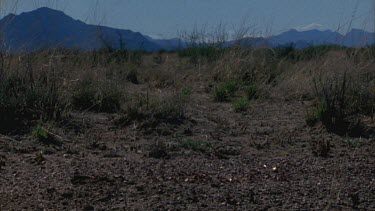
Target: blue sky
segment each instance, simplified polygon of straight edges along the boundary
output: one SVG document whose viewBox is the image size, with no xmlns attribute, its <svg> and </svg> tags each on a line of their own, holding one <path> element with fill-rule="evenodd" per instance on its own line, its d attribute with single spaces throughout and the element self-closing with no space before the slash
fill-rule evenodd
<svg viewBox="0 0 375 211">
<path fill-rule="evenodd" d="M 73 17 L 89 23 L 105 25 L 118 28 L 129 29 L 156 37 L 168 38 L 177 36 L 179 31 L 190 31 L 196 28 L 209 30 L 213 27 L 221 24 L 226 26 L 226 30 L 230 33 L 241 26 L 251 27 L 252 31 L 266 35 L 277 34 L 292 28 L 303 30 L 315 28 L 320 29 L 334 29 L 344 33 L 351 27 L 365 29 L 369 31 L 374 31 L 375 22 L 375 0 L 18 0 L 17 7 L 14 7 L 16 0 L 8 0 L 4 14 L 11 11 L 17 14 L 44 6 L 60 10 Z"/>
</svg>

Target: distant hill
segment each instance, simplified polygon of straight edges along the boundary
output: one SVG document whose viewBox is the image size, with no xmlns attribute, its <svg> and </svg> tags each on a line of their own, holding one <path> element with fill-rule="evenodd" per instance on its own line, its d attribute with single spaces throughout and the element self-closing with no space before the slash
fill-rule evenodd
<svg viewBox="0 0 375 211">
<path fill-rule="evenodd" d="M 286 32 L 268 38 L 271 43 L 275 45 L 285 45 L 290 43 L 294 43 L 296 48 L 302 48 L 310 46 L 323 45 L 341 45 L 349 47 L 361 47 L 375 44 L 375 33 L 365 32 L 367 31 L 357 29 L 353 29 L 345 35 L 329 30 L 322 31 L 318 30 L 298 31 L 293 29 Z"/>
<path fill-rule="evenodd" d="M 11 52 L 25 51 L 26 52 L 44 49 L 57 48 L 72 48 L 84 50 L 91 50 L 109 47 L 117 49 L 124 48 L 132 50 L 157 51 L 162 49 L 171 50 L 185 47 L 188 45 L 179 39 L 154 39 L 138 32 L 134 32 L 130 30 L 118 29 L 102 26 L 90 25 L 78 20 L 75 20 L 62 12 L 48 8 L 43 7 L 30 12 L 25 12 L 18 15 L 10 14 L 0 20 L 0 36 L 4 44 L 1 49 Z M 259 47 L 266 46 L 276 47 L 277 46 L 284 46 L 293 43 L 296 48 L 303 48 L 311 46 L 327 44 L 342 45 L 350 47 L 358 47 L 375 44 L 375 34 L 358 29 L 354 29 L 345 35 L 329 30 L 321 31 L 317 30 L 299 31 L 293 29 L 277 35 L 266 38 L 246 38 L 234 41 L 228 41 L 224 46 L 229 46 L 238 43 Z"/>
<path fill-rule="evenodd" d="M 101 26 L 89 25 L 74 19 L 59 11 L 44 7 L 33 11 L 22 13 L 18 15 L 11 14 L 3 18 L 0 22 L 0 31 L 5 42 L 5 49 L 11 51 L 31 51 L 48 48 L 73 48 L 89 50 L 101 48 L 108 46 L 115 48 L 125 47 L 132 50 L 139 49 L 150 51 L 154 51 L 162 48 L 139 33 L 128 30 L 122 30 Z"/>
</svg>

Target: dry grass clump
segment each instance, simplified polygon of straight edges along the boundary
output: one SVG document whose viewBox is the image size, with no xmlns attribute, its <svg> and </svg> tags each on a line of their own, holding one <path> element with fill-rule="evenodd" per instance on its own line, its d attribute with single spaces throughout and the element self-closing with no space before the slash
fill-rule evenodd
<svg viewBox="0 0 375 211">
<path fill-rule="evenodd" d="M 217 83 L 213 91 L 214 99 L 219 102 L 231 101 L 237 90 L 244 90 L 246 95 L 234 101 L 233 106 L 236 112 L 245 111 L 251 99 L 263 98 L 269 94 L 274 97 L 285 99 L 311 100 L 317 99 L 313 108 L 307 112 L 306 122 L 311 126 L 320 121 L 331 131 L 343 135 L 349 135 L 354 136 L 363 135 L 361 131 L 363 127 L 355 116 L 362 115 L 373 115 L 375 102 L 374 88 L 375 80 L 375 74 L 371 71 L 374 67 L 374 57 L 371 53 L 371 48 L 355 49 L 333 46 L 321 46 L 298 50 L 291 47 L 271 49 L 265 48 L 256 49 L 240 47 L 231 47 L 221 51 L 220 56 L 214 57 L 208 64 L 212 80 Z M 201 49 L 190 49 L 190 53 L 195 56 L 200 55 L 207 58 L 209 53 L 215 54 L 217 53 L 208 49 L 203 53 L 199 53 Z"/>
<path fill-rule="evenodd" d="M 315 156 L 328 157 L 331 150 L 331 145 L 329 140 L 328 139 L 324 139 L 320 138 L 321 139 L 316 140 L 313 142 L 312 143 L 312 151 Z"/>
<path fill-rule="evenodd" d="M 280 75 L 283 69 L 279 67 L 280 60 L 272 49 L 264 48 L 256 49 L 233 47 L 235 48 L 228 49 L 221 59 L 212 64 L 212 69 L 211 76 L 213 80 L 219 82 L 219 84 L 228 81 L 237 81 L 237 88 L 244 91 L 246 97 L 250 100 L 261 98 L 267 98 L 269 95 L 269 90 L 276 85 Z M 220 89 L 215 89 L 215 95 L 220 94 Z M 227 96 L 223 101 L 227 101 Z"/>
<path fill-rule="evenodd" d="M 313 86 L 314 92 L 309 94 L 316 97 L 317 102 L 312 110 L 308 112 L 307 122 L 312 125 L 320 121 L 330 130 L 341 135 L 362 136 L 360 120 L 355 116 L 362 115 L 368 115 L 372 116 L 374 112 L 375 102 L 375 96 L 373 91 L 373 87 L 375 82 L 375 73 L 369 69 L 374 65 L 368 61 L 365 63 L 358 63 L 352 60 L 345 55 L 339 54 L 334 55 L 328 57 L 322 62 L 320 66 L 315 66 L 317 69 L 314 76 L 312 75 L 308 78 L 312 81 L 311 86 Z"/>
<path fill-rule="evenodd" d="M 177 87 L 184 87 L 188 81 L 199 81 L 199 89 L 203 88 L 205 92 L 211 92 L 214 100 L 218 102 L 232 102 L 235 112 L 246 111 L 252 100 L 272 97 L 290 100 L 315 100 L 316 104 L 307 113 L 306 121 L 311 125 L 321 122 L 330 130 L 337 132 L 336 128 L 340 127 L 344 131 L 350 127 L 355 128 L 350 119 L 356 115 L 372 115 L 374 110 L 375 92 L 374 60 L 370 49 L 353 49 L 321 47 L 298 50 L 291 48 L 254 48 L 242 46 L 235 46 L 221 49 L 216 46 L 196 46 L 179 52 L 169 53 L 148 54 L 140 52 L 106 50 L 96 52 L 60 51 L 41 52 L 24 55 L 11 55 L 5 57 L 0 84 L 0 116 L 2 124 L 7 123 L 2 128 L 19 128 L 37 121 L 56 121 L 73 110 L 80 112 L 88 111 L 114 113 L 119 112 L 122 117 L 119 124 L 128 124 L 135 121 L 143 121 L 147 119 L 169 122 L 177 122 L 184 119 L 186 106 L 191 90 L 181 90 L 166 95 L 161 93 L 170 93 L 170 89 L 177 90 Z M 135 86 L 142 86 L 139 97 L 133 97 L 138 94 L 133 92 Z M 192 60 L 199 60 L 198 65 Z"/>
<path fill-rule="evenodd" d="M 233 105 L 235 112 L 242 112 L 247 110 L 250 104 L 250 102 L 247 97 L 242 97 L 240 98 L 235 101 L 234 101 Z"/>
<path fill-rule="evenodd" d="M 214 91 L 214 99 L 219 102 L 222 102 L 229 101 L 229 98 L 233 96 L 234 94 L 238 89 L 238 82 L 234 81 L 225 81 L 216 86 L 216 87 Z"/>
<path fill-rule="evenodd" d="M 188 102 L 189 102 L 190 92 L 186 91 L 186 89 L 182 89 L 176 93 L 162 95 L 158 97 L 154 96 L 142 95 L 134 96 L 130 101 L 126 108 L 122 112 L 121 117 L 116 121 L 117 125 L 128 125 L 135 122 L 144 122 L 148 125 L 156 125 L 162 122 L 176 124 L 182 122 L 185 117 L 185 113 Z"/>
<path fill-rule="evenodd" d="M 371 70 L 374 66 L 374 60 L 364 59 L 360 61 L 352 56 L 348 55 L 348 50 L 332 50 L 320 56 L 309 60 L 303 60 L 292 63 L 288 61 L 283 61 L 279 66 L 284 66 L 287 71 L 282 71 L 274 91 L 273 95 L 279 98 L 290 99 L 304 99 L 310 100 L 316 97 L 315 91 L 316 93 L 315 81 L 331 81 L 333 76 L 342 75 L 346 73 L 347 77 L 350 77 L 350 80 L 356 80 L 355 84 L 362 83 L 367 86 L 371 85 L 372 81 Z M 365 50 L 357 50 L 361 52 Z"/>
<path fill-rule="evenodd" d="M 205 140 L 201 140 L 185 139 L 182 139 L 178 140 L 178 145 L 175 147 L 180 148 L 187 150 L 190 150 L 196 152 L 207 154 L 211 153 L 213 151 L 213 147 L 211 143 Z"/>
<path fill-rule="evenodd" d="M 111 113 L 116 112 L 120 110 L 123 99 L 123 93 L 116 84 L 106 81 L 96 81 L 89 79 L 84 79 L 84 80 L 77 82 L 74 86 L 72 93 L 72 104 L 74 108 L 82 111 L 86 111 L 91 110 L 89 111 L 106 112 Z"/>
<path fill-rule="evenodd" d="M 58 78 L 60 73 L 54 69 L 40 69 L 36 72 L 29 63 L 26 68 L 18 66 L 19 69 L 3 70 L 0 82 L 0 117 L 1 129 L 5 132 L 15 132 L 22 130 L 34 121 L 39 120 L 60 119 L 68 110 L 69 104 L 69 100 L 67 100 L 67 93 L 63 90 L 62 81 Z"/>
<path fill-rule="evenodd" d="M 39 121 L 45 122 L 52 121 L 59 121 L 68 115 L 72 110 L 83 111 L 108 112 L 111 113 L 120 111 L 125 96 L 123 86 L 129 80 L 134 83 L 136 78 L 130 76 L 139 63 L 143 55 L 129 53 L 129 57 L 124 58 L 118 53 L 115 61 L 110 58 L 108 53 L 98 52 L 84 52 L 64 50 L 57 50 L 55 51 L 45 51 L 26 54 L 3 55 L 0 73 L 0 116 L 1 132 L 8 133 L 12 133 L 25 132 Z M 134 59 L 137 63 L 133 63 Z"/>
</svg>

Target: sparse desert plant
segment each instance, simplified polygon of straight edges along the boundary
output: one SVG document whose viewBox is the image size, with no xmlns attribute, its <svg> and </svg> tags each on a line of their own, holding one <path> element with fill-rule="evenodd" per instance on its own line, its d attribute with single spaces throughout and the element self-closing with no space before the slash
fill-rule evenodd
<svg viewBox="0 0 375 211">
<path fill-rule="evenodd" d="M 235 112 L 242 112 L 247 110 L 249 106 L 250 102 L 247 97 L 242 97 L 233 102 L 233 105 Z"/>
<path fill-rule="evenodd" d="M 127 80 L 134 84 L 139 84 L 137 71 L 136 70 L 132 70 L 127 74 L 126 78 Z"/>
<path fill-rule="evenodd" d="M 131 51 L 129 57 L 129 62 L 138 66 L 140 66 L 142 64 L 144 55 L 147 53 L 141 50 L 137 50 L 139 51 Z"/>
<path fill-rule="evenodd" d="M 224 82 L 223 86 L 226 91 L 231 95 L 232 95 L 237 91 L 238 87 L 237 82 L 235 81 L 228 81 Z"/>
<path fill-rule="evenodd" d="M 229 97 L 227 90 L 226 90 L 221 87 L 216 87 L 214 91 L 214 97 L 215 101 L 221 102 L 228 101 Z"/>
<path fill-rule="evenodd" d="M 30 122 L 36 120 L 45 119 L 43 120 L 57 119 L 61 118 L 64 113 L 68 111 L 68 101 L 56 78 L 48 74 L 33 75 L 33 77 L 23 75 L 19 73 L 8 73 L 2 77 L 5 77 L 0 82 L 0 114 L 1 130 L 7 130 L 13 128 L 20 130 L 24 127 L 30 126 Z"/>
<path fill-rule="evenodd" d="M 165 58 L 164 60 L 163 54 L 166 52 L 162 50 L 160 51 L 155 55 L 153 57 L 153 62 L 156 64 L 160 65 L 164 63 L 165 63 Z"/>
<path fill-rule="evenodd" d="M 227 81 L 220 84 L 215 88 L 214 93 L 214 99 L 219 102 L 221 102 L 228 101 L 230 97 L 234 95 L 238 88 L 237 83 L 236 81 Z"/>
<path fill-rule="evenodd" d="M 219 60 L 221 57 L 227 50 L 227 49 L 220 47 L 219 47 L 212 45 L 205 45 L 207 46 L 201 45 L 203 46 L 196 46 L 185 49 L 178 51 L 178 55 L 181 57 L 188 57 L 190 58 L 190 62 L 196 64 L 200 61 L 209 62 L 213 62 Z"/>
<path fill-rule="evenodd" d="M 154 101 L 153 108 L 153 114 L 156 118 L 161 119 L 179 120 L 184 118 L 186 105 L 187 100 L 188 96 L 185 96 L 180 93 L 178 93 L 173 95 L 164 97 L 160 100 L 158 100 Z"/>
<path fill-rule="evenodd" d="M 283 47 L 279 47 L 274 49 L 276 58 L 290 61 L 294 63 L 300 61 L 307 61 L 316 59 L 320 59 L 328 53 L 334 51 L 348 49 L 345 47 L 334 45 L 325 45 L 313 46 L 301 49 L 297 49 L 292 45 L 288 45 L 290 46 Z"/>
<path fill-rule="evenodd" d="M 320 138 L 312 142 L 312 151 L 315 156 L 328 157 L 331 149 L 330 141 L 327 139 Z"/>
<path fill-rule="evenodd" d="M 120 114 L 121 114 L 119 118 L 115 120 L 115 124 L 119 126 L 125 126 L 130 124 L 136 121 L 142 121 L 150 117 L 150 98 L 143 95 L 135 95 L 129 97 L 128 104 L 124 106 L 123 107 Z"/>
<path fill-rule="evenodd" d="M 175 84 L 175 82 L 173 78 L 171 76 L 171 72 L 165 69 L 161 69 L 160 71 L 156 71 L 151 74 L 146 75 L 144 80 L 152 85 L 156 88 L 166 88 L 171 86 Z"/>
<path fill-rule="evenodd" d="M 201 140 L 183 139 L 182 139 L 178 141 L 179 147 L 185 149 L 190 150 L 196 152 L 204 153 L 208 153 L 212 151 L 213 147 L 212 146 L 209 142 Z"/>
<path fill-rule="evenodd" d="M 351 86 L 346 73 L 341 76 L 343 77 L 338 77 L 324 83 L 319 82 L 315 81 L 315 88 L 317 93 L 321 98 L 323 102 L 318 106 L 324 105 L 325 109 L 323 110 L 325 111 L 321 117 L 324 124 L 330 124 L 334 123 L 335 119 L 341 119 L 345 118 L 345 116 L 350 114 L 351 110 L 355 107 L 353 99 L 355 97 Z"/>
<path fill-rule="evenodd" d="M 306 119 L 306 123 L 310 126 L 314 126 L 318 121 L 324 121 L 324 120 L 328 114 L 327 112 L 328 112 L 326 103 L 322 100 L 310 110 L 308 112 L 307 110 L 305 121 Z"/>
<path fill-rule="evenodd" d="M 168 153 L 168 148 L 165 142 L 163 141 L 155 141 L 151 148 L 151 150 L 149 152 L 149 157 L 160 159 L 166 159 L 170 158 L 170 155 Z"/>
<path fill-rule="evenodd" d="M 358 148 L 362 145 L 361 140 L 361 138 L 358 138 L 354 139 L 345 139 L 344 142 L 351 148 Z"/>
<path fill-rule="evenodd" d="M 191 96 L 192 92 L 192 88 L 190 87 L 184 87 L 181 89 L 181 93 L 182 97 L 187 97 Z"/>
<path fill-rule="evenodd" d="M 246 95 L 249 100 L 256 99 L 258 98 L 258 89 L 256 85 L 257 84 L 252 84 L 245 87 L 245 89 Z"/>
<path fill-rule="evenodd" d="M 133 64 L 137 66 L 141 65 L 143 61 L 143 56 L 147 53 L 145 52 L 140 50 L 136 51 L 131 51 L 124 49 L 116 49 L 109 45 L 105 44 L 106 45 L 108 45 L 106 47 L 92 52 L 91 57 L 92 63 L 96 65 L 120 64 L 129 63 Z"/>
<path fill-rule="evenodd" d="M 80 81 L 76 84 L 74 92 L 72 96 L 72 103 L 75 108 L 81 110 L 88 110 L 100 112 L 106 112 L 111 113 L 116 112 L 120 109 L 123 96 L 122 92 L 121 92 L 117 86 L 111 83 L 107 82 L 96 81 L 89 79 L 85 79 L 87 80 Z"/>
<path fill-rule="evenodd" d="M 46 160 L 47 159 L 43 156 L 43 152 L 41 151 L 37 153 L 34 158 L 34 162 L 39 165 L 43 164 Z"/>
<path fill-rule="evenodd" d="M 61 145 L 62 143 L 56 138 L 62 139 L 61 137 L 49 131 L 53 130 L 54 125 L 53 124 L 48 122 L 48 123 L 41 124 L 43 123 L 38 123 L 38 124 L 34 126 L 31 132 L 32 137 L 41 143 L 48 145 Z"/>
<path fill-rule="evenodd" d="M 2 168 L 6 166 L 6 161 L 5 163 L 6 157 L 4 156 L 0 156 L 0 170 L 1 172 Z"/>
<path fill-rule="evenodd" d="M 142 96 L 138 96 L 138 98 L 133 98 L 133 103 L 129 104 L 122 112 L 121 117 L 117 119 L 116 124 L 124 126 L 129 124 L 135 121 L 141 121 L 148 120 L 148 124 L 158 124 L 159 122 L 178 123 L 182 121 L 185 117 L 185 112 L 187 103 L 189 99 L 189 95 L 183 95 L 181 90 L 177 93 L 165 96 L 157 97 L 152 96 L 150 97 Z"/>
<path fill-rule="evenodd" d="M 32 132 L 32 136 L 38 140 L 38 141 L 45 142 L 50 138 L 50 136 L 46 130 L 44 129 L 42 125 L 39 124 L 33 128 Z"/>
<path fill-rule="evenodd" d="M 323 80 L 324 79 L 315 80 L 315 88 L 317 97 L 322 100 L 315 106 L 312 112 L 308 115 L 307 122 L 311 125 L 320 120 L 327 128 L 329 130 L 341 135 L 345 135 L 353 132 L 348 129 L 351 124 L 348 118 L 357 114 L 361 114 L 372 115 L 374 110 L 374 96 L 370 94 L 369 87 L 363 85 L 359 79 L 345 72 L 342 74 L 337 74 L 330 78 Z M 353 129 L 357 130 L 358 128 Z"/>
<path fill-rule="evenodd" d="M 73 106 L 77 109 L 84 110 L 88 109 L 94 105 L 96 104 L 96 93 L 95 86 L 92 81 L 88 80 L 84 80 L 86 81 L 81 81 L 76 85 L 75 90 L 72 97 L 72 102 Z"/>
</svg>

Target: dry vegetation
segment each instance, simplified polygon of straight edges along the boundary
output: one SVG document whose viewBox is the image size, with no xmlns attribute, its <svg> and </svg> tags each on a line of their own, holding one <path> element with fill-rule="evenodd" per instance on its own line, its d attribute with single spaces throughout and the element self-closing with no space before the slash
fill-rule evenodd
<svg viewBox="0 0 375 211">
<path fill-rule="evenodd" d="M 0 74 L 0 209 L 75 209 L 126 208 L 131 210 L 220 209 L 248 210 L 257 209 L 328 209 L 375 209 L 374 158 L 375 55 L 374 48 L 350 49 L 326 46 L 297 50 L 290 48 L 269 49 L 264 47 L 256 49 L 235 47 L 223 49 L 213 46 L 191 48 L 177 52 L 147 53 L 109 50 L 86 52 L 60 50 L 20 55 L 3 55 Z"/>
</svg>

